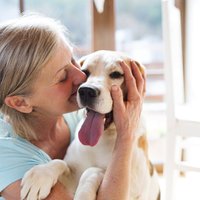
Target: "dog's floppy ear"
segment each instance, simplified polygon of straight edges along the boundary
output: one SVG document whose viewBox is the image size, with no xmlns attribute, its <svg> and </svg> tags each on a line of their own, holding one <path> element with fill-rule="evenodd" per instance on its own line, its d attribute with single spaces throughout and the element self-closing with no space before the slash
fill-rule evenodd
<svg viewBox="0 0 200 200">
<path fill-rule="evenodd" d="M 145 81 L 144 86 L 144 94 L 146 91 L 146 73 L 145 66 L 140 63 L 139 62 L 134 60 L 134 61 L 140 70 L 140 72 L 141 72 L 143 77 Z M 131 60 L 129 59 L 127 60 L 126 58 L 125 62 L 130 66 L 131 64 Z"/>
<path fill-rule="evenodd" d="M 141 73 L 142 73 L 143 76 L 145 76 L 145 74 L 146 74 L 144 65 L 143 65 L 137 61 L 134 61 L 139 68 Z"/>
<path fill-rule="evenodd" d="M 87 55 L 82 57 L 78 60 L 79 65 L 82 66 L 88 56 Z"/>
<path fill-rule="evenodd" d="M 144 89 L 143 93 L 145 94 L 146 90 L 146 73 L 145 66 L 141 64 L 137 61 L 135 61 L 136 65 L 139 67 L 140 71 L 141 72 L 144 79 Z"/>
</svg>

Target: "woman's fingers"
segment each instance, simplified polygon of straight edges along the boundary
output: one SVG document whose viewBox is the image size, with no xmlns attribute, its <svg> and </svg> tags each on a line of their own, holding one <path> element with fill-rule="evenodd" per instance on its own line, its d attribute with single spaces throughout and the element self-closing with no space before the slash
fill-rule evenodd
<svg viewBox="0 0 200 200">
<path fill-rule="evenodd" d="M 137 87 L 140 94 L 143 94 L 145 90 L 145 80 L 146 76 L 145 78 L 145 73 L 142 73 L 137 63 L 133 61 L 131 61 L 131 69 L 136 81 Z"/>
<path fill-rule="evenodd" d="M 121 62 L 120 64 L 124 72 L 125 83 L 127 88 L 127 100 L 130 101 L 134 100 L 138 98 L 138 96 L 143 95 L 144 91 L 144 82 L 145 82 L 141 72 L 140 71 L 139 67 L 137 65 L 134 61 L 131 61 L 131 67 L 126 64 L 125 62 Z"/>
<path fill-rule="evenodd" d="M 116 112 L 117 110 L 121 110 L 123 108 L 124 110 L 124 106 L 123 97 L 122 90 L 118 87 L 119 86 L 113 85 L 111 89 L 111 93 L 113 100 L 113 111 Z"/>
<path fill-rule="evenodd" d="M 113 100 L 113 107 L 114 121 L 116 125 L 117 129 L 118 135 L 123 136 L 123 138 L 129 137 L 132 138 L 134 130 L 136 130 L 139 118 L 140 118 L 142 104 L 143 100 L 144 88 L 145 80 L 137 64 L 133 61 L 132 61 L 130 66 L 125 63 L 126 62 L 121 62 L 120 64 L 124 73 L 124 79 L 127 90 L 127 98 L 125 102 L 124 100 L 123 93 L 120 87 L 115 85 L 112 86 L 111 93 Z"/>
<path fill-rule="evenodd" d="M 120 64 L 124 72 L 125 86 L 126 84 L 127 92 L 127 101 L 131 101 L 135 99 L 135 95 L 136 96 L 138 92 L 137 89 L 136 81 L 132 74 L 132 72 L 129 66 L 128 66 L 123 60 Z"/>
<path fill-rule="evenodd" d="M 138 100 L 138 98 L 142 100 L 143 96 L 145 88 L 145 74 L 141 72 L 139 67 L 136 62 L 132 61 L 131 62 L 131 66 L 127 65 L 123 60 L 120 64 L 124 72 L 125 86 L 126 84 L 127 92 L 127 102 L 132 101 Z M 120 107 L 125 109 L 125 107 L 123 95 L 121 90 L 118 86 L 114 85 L 113 87 L 112 85 L 112 97 L 114 101 L 114 107 L 118 108 Z"/>
</svg>

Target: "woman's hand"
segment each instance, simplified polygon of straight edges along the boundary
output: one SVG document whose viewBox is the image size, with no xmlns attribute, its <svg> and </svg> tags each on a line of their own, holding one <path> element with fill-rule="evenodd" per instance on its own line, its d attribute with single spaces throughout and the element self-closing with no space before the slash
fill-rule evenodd
<svg viewBox="0 0 200 200">
<path fill-rule="evenodd" d="M 118 136 L 117 136 L 119 140 L 123 139 L 134 140 L 135 132 L 137 128 L 139 121 L 142 108 L 143 98 L 144 98 L 145 84 L 145 75 L 141 73 L 139 68 L 135 62 L 131 60 L 131 67 L 126 64 L 124 63 L 126 62 L 121 62 L 120 64 L 124 72 L 125 84 L 126 84 L 127 92 L 127 99 L 124 101 L 123 95 L 121 90 L 118 86 L 113 86 L 112 89 L 113 107 L 114 122 L 116 126 Z"/>
<path fill-rule="evenodd" d="M 131 187 L 131 178 L 130 174 L 132 173 L 132 155 L 134 146 L 133 144 L 135 136 L 135 132 L 138 126 L 139 121 L 142 108 L 143 99 L 145 87 L 145 78 L 140 71 L 136 63 L 132 61 L 131 63 L 131 67 L 123 62 L 122 61 L 121 66 L 124 72 L 125 82 L 127 90 L 127 98 L 124 102 L 124 98 L 120 88 L 116 86 L 113 86 L 111 91 L 113 100 L 113 106 L 114 122 L 116 126 L 117 132 L 117 138 L 114 149 L 112 153 L 112 158 L 107 168 L 101 185 L 99 190 L 97 199 L 100 200 L 107 199 L 124 200 L 128 200 Z"/>
</svg>

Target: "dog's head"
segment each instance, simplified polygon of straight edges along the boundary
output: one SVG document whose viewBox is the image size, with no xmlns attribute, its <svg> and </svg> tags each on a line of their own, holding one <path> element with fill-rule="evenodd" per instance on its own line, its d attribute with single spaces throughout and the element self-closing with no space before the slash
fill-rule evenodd
<svg viewBox="0 0 200 200">
<path fill-rule="evenodd" d="M 77 100 L 80 107 L 86 107 L 88 112 L 87 117 L 79 133 L 79 137 L 80 141 L 84 144 L 93 146 L 97 143 L 100 136 L 104 129 L 107 129 L 112 122 L 113 121 L 112 114 L 113 101 L 110 93 L 112 85 L 116 85 L 120 86 L 122 90 L 124 95 L 124 100 L 126 97 L 126 88 L 124 82 L 124 73 L 120 65 L 120 63 L 123 59 L 129 66 L 131 59 L 123 54 L 118 52 L 101 50 L 88 55 L 80 59 L 81 70 L 87 75 L 87 81 L 80 86 L 78 90 Z M 144 73 L 144 68 L 137 62 L 138 67 L 141 69 L 142 73 Z"/>
</svg>

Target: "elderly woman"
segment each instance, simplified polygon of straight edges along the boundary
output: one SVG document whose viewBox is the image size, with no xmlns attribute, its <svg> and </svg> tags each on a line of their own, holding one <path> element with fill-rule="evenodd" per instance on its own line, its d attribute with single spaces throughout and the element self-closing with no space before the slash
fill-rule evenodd
<svg viewBox="0 0 200 200">
<path fill-rule="evenodd" d="M 86 76 L 80 69 L 73 57 L 72 48 L 70 43 L 65 35 L 65 28 L 59 23 L 51 19 L 45 17 L 32 15 L 33 16 L 24 16 L 17 19 L 0 24 L 0 119 L 0 188 L 1 196 L 8 200 L 13 200 L 20 199 L 20 188 L 21 180 L 26 172 L 34 166 L 40 164 L 46 163 L 53 159 L 63 159 L 78 122 L 82 116 L 81 111 L 77 111 L 78 107 L 76 99 L 77 87 L 86 80 Z M 97 199 L 105 199 L 126 200 L 129 188 L 129 174 L 134 138 L 134 131 L 137 127 L 140 116 L 143 98 L 143 94 L 138 88 L 144 87 L 144 81 L 141 75 L 134 77 L 130 69 L 125 64 L 122 66 L 127 80 L 128 96 L 133 97 L 124 102 L 120 88 L 113 86 L 112 92 L 114 120 L 117 130 L 117 140 L 114 150 L 112 159 L 107 169 L 99 190 Z M 72 199 L 73 197 L 59 181 L 53 188 L 47 199 Z M 112 178 L 118 176 L 117 180 Z"/>
</svg>

